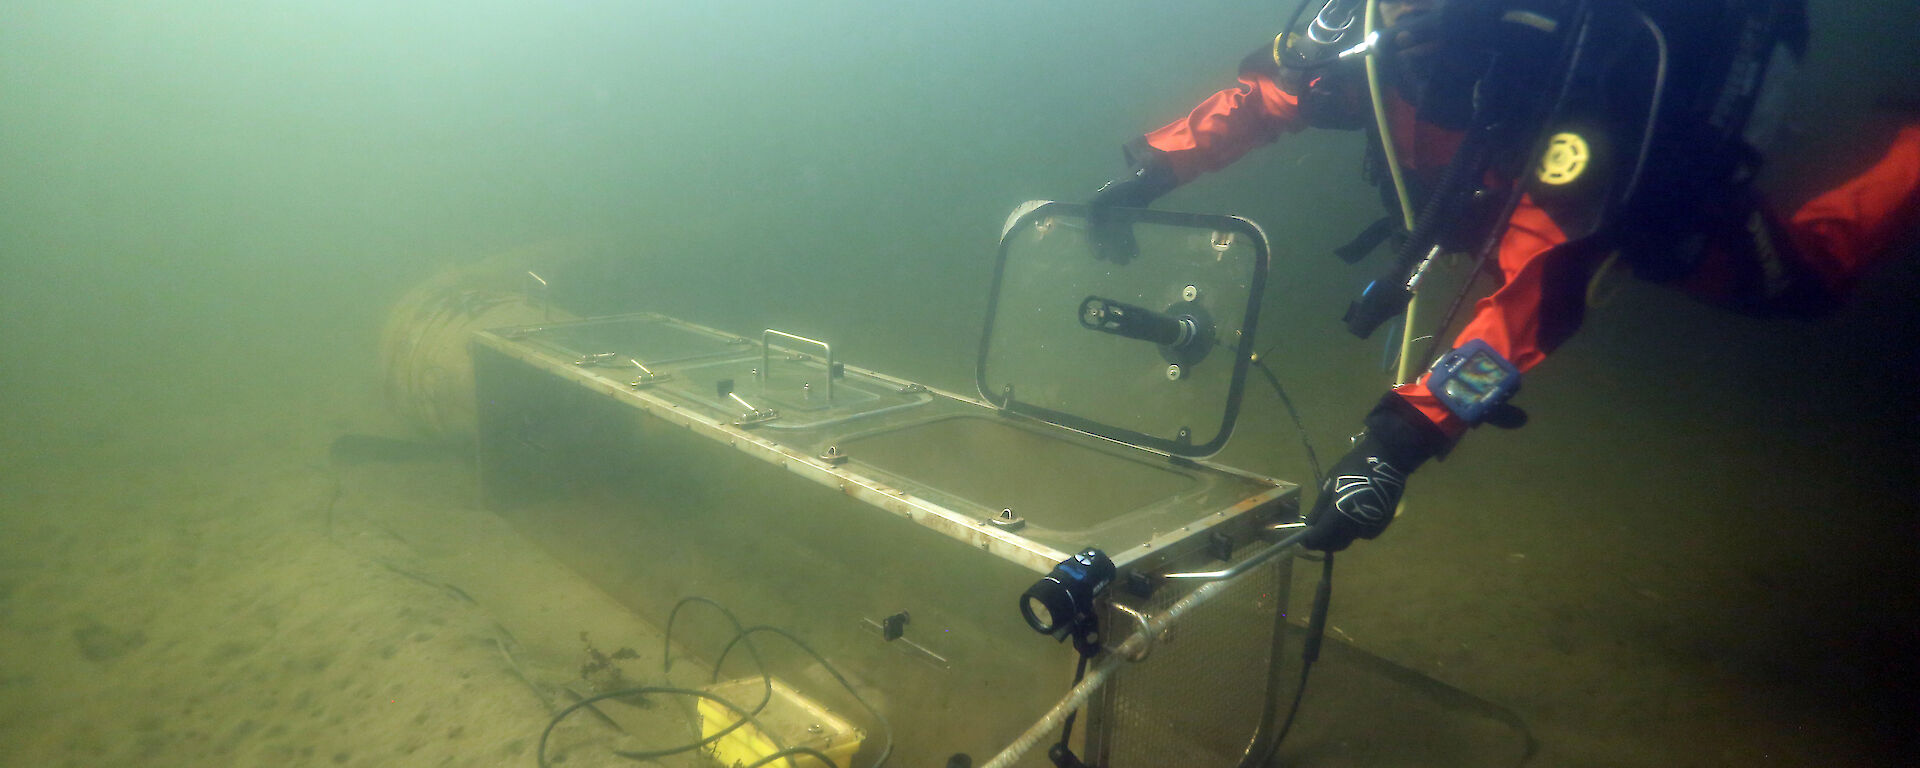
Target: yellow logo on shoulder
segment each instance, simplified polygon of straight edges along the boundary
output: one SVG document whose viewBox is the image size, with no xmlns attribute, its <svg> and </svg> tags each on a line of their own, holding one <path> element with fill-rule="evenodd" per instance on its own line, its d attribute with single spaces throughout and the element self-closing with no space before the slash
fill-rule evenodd
<svg viewBox="0 0 1920 768">
<path fill-rule="evenodd" d="M 1585 139 L 1577 134 L 1563 131 L 1552 136 L 1542 159 L 1538 174 L 1539 181 L 1551 185 L 1564 185 L 1575 181 L 1585 170 L 1592 155 Z"/>
</svg>

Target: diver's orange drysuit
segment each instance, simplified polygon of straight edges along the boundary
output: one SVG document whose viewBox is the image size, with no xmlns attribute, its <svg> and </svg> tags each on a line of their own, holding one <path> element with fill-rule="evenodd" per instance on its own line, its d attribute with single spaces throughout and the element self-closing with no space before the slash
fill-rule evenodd
<svg viewBox="0 0 1920 768">
<path fill-rule="evenodd" d="M 1784 220 L 1756 212 L 1731 226 L 1736 232 L 1710 233 L 1705 256 L 1681 285 L 1710 301 L 1762 313 L 1803 312 L 1844 295 L 1861 272 L 1891 251 L 1894 240 L 1920 220 L 1920 124 L 1901 129 L 1890 152 L 1866 173 L 1810 201 Z M 1536 365 L 1576 329 L 1584 304 L 1585 285 L 1599 254 L 1561 246 L 1569 240 L 1547 211 L 1523 197 L 1498 245 L 1497 262 L 1503 285 L 1478 302 L 1456 343 L 1480 338 L 1523 371 Z M 1353 104 L 1307 105 L 1297 91 L 1286 87 L 1259 51 L 1242 66 L 1239 86 L 1216 93 L 1181 119 L 1149 133 L 1128 147 L 1129 162 L 1144 163 L 1143 151 L 1156 156 L 1181 184 L 1230 164 L 1245 153 L 1282 135 L 1316 125 L 1354 129 Z M 1431 175 L 1444 168 L 1461 141 L 1461 134 L 1415 119 L 1414 108 L 1394 94 L 1387 105 L 1399 162 L 1413 175 Z M 1397 393 L 1452 439 L 1468 427 L 1427 391 L 1424 377 L 1396 389 Z M 1341 116 L 1316 120 L 1316 113 Z M 1781 298 L 1797 306 L 1779 306 Z"/>
</svg>

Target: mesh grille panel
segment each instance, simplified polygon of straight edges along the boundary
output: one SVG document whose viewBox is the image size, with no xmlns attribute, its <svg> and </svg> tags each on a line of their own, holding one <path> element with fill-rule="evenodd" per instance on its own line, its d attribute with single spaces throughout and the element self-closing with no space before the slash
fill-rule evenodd
<svg viewBox="0 0 1920 768">
<path fill-rule="evenodd" d="M 1282 558 L 1260 567 L 1225 588 L 1224 592 L 1186 614 L 1162 639 L 1143 662 L 1125 665 L 1114 677 L 1105 700 L 1110 721 L 1104 723 L 1109 768 L 1236 766 L 1258 728 L 1267 701 L 1276 613 L 1285 610 L 1291 558 Z M 1163 588 L 1142 607 L 1149 613 L 1159 612 L 1192 589 Z"/>
</svg>

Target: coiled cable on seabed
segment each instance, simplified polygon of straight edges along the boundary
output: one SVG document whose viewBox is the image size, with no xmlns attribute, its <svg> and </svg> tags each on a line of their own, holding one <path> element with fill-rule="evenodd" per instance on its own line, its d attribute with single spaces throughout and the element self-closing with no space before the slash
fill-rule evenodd
<svg viewBox="0 0 1920 768">
<path fill-rule="evenodd" d="M 1204 584 L 1175 602 L 1162 612 L 1148 618 L 1140 631 L 1130 636 L 1112 651 L 1109 658 L 1094 668 L 1058 703 L 991 760 L 981 768 L 1007 768 L 1048 738 L 1050 733 L 1061 726 L 1069 715 L 1081 708 L 1108 679 L 1122 660 L 1134 658 L 1145 651 L 1145 646 L 1187 612 L 1211 599 L 1237 579 L 1224 578 Z M 1248 562 L 1268 559 L 1297 545 L 1305 538 L 1306 531 L 1302 530 L 1271 546 L 1265 554 L 1249 558 Z"/>
</svg>

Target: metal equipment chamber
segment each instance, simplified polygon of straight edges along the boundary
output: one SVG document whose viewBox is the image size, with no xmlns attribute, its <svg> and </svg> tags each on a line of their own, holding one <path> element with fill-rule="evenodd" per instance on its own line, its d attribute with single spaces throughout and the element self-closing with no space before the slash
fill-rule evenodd
<svg viewBox="0 0 1920 768">
<path fill-rule="evenodd" d="M 1170 573 L 1217 570 L 1262 553 L 1299 511 L 1296 485 L 1208 462 L 1230 436 L 1250 356 L 1268 253 L 1264 235 L 1245 219 L 1122 210 L 1099 225 L 1130 230 L 1128 250 L 1101 254 L 1083 207 L 1049 203 L 1022 207 L 1005 229 L 971 397 L 847 364 L 831 344 L 777 328 L 743 336 L 651 313 L 485 331 L 473 340 L 482 493 L 487 505 L 644 617 L 659 624 L 682 596 L 700 595 L 805 638 L 882 709 L 897 742 L 890 766 L 942 766 L 956 752 L 984 759 L 1018 736 L 1067 690 L 1077 658 L 1073 646 L 1033 632 L 1015 605 L 1022 592 L 1075 552 L 1098 547 L 1120 574 L 1101 601 L 1101 629 L 1109 650 L 1202 580 L 1165 578 Z M 1123 667 L 1083 714 L 1074 747 L 1088 763 L 1104 766 L 1231 766 L 1259 758 L 1273 726 L 1288 585 L 1288 552 L 1264 561 L 1154 638 L 1145 658 Z M 802 671 L 781 681 L 870 732 L 854 766 L 874 760 L 873 723 L 836 688 Z M 685 636 L 688 646 L 721 647 L 729 638 Z M 1041 748 L 1018 764 L 1049 765 Z"/>
</svg>

